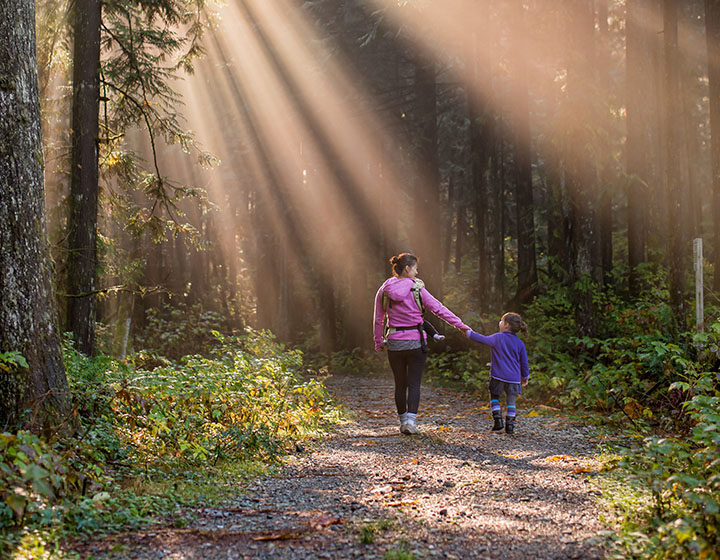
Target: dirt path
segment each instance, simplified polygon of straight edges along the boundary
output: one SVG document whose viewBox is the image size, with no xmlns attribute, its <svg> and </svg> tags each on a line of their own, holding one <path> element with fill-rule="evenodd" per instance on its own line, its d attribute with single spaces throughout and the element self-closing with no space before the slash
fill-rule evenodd
<svg viewBox="0 0 720 560">
<path fill-rule="evenodd" d="M 597 493 L 588 479 L 599 466 L 592 457 L 595 447 L 587 430 L 559 417 L 549 416 L 524 408 L 520 399 L 516 436 L 489 433 L 490 417 L 485 405 L 448 390 L 424 387 L 419 418 L 420 436 L 400 435 L 394 414 L 390 379 L 337 376 L 327 379 L 327 385 L 348 410 L 352 420 L 315 447 L 292 458 L 280 476 L 258 479 L 225 508 L 201 508 L 190 527 L 139 532 L 94 543 L 84 550 L 105 558 L 114 545 L 116 553 L 111 558 L 144 559 L 211 559 L 410 558 L 585 559 L 602 558 L 603 552 L 595 537 L 602 529 L 595 504 Z"/>
</svg>

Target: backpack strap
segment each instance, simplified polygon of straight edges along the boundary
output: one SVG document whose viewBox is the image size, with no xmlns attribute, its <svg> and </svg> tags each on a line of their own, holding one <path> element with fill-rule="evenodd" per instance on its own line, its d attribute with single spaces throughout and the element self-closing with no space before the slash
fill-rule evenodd
<svg viewBox="0 0 720 560">
<path fill-rule="evenodd" d="M 388 310 L 391 306 L 391 300 L 387 293 L 383 289 L 382 296 L 382 307 L 384 312 L 383 327 L 383 337 L 387 340 L 388 335 L 398 330 L 403 330 L 414 329 L 417 327 L 393 327 L 389 326 Z M 411 292 L 416 304 L 422 315 L 424 315 L 425 309 L 422 300 L 421 291 L 425 286 L 423 281 L 418 278 L 415 278 Z M 420 339 L 424 347 L 424 339 L 422 330 L 420 330 L 421 337 Z"/>
</svg>

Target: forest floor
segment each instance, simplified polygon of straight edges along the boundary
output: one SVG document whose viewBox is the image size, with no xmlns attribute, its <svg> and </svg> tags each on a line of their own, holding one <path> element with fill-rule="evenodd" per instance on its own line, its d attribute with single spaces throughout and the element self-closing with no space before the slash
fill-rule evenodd
<svg viewBox="0 0 720 560">
<path fill-rule="evenodd" d="M 347 414 L 349 421 L 288 459 L 277 473 L 255 479 L 237 491 L 235 498 L 219 506 L 199 507 L 188 513 L 189 522 L 184 528 L 158 527 L 94 540 L 76 547 L 82 558 L 149 560 L 231 559 L 260 558 L 284 559 L 349 558 L 377 559 L 462 558 L 534 559 L 603 558 L 604 550 L 595 479 L 602 466 L 596 455 L 599 441 L 592 431 L 551 409 L 518 401 L 519 413 L 515 436 L 490 432 L 491 419 L 485 402 L 449 389 L 424 386 L 419 417 L 420 436 L 400 435 L 394 411 L 392 380 L 386 377 L 336 376 L 324 380 Z"/>
</svg>

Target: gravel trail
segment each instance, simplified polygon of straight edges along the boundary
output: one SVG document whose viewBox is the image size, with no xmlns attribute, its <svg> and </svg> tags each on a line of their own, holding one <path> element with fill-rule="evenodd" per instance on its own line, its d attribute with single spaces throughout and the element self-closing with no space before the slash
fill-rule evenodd
<svg viewBox="0 0 720 560">
<path fill-rule="evenodd" d="M 604 556 L 593 477 L 601 466 L 593 457 L 596 447 L 591 431 L 543 408 L 525 408 L 522 396 L 518 401 L 516 436 L 490 433 L 491 419 L 486 403 L 447 389 L 424 386 L 418 420 L 421 436 L 407 436 L 399 433 L 392 396 L 392 382 L 390 378 L 335 375 L 326 379 L 328 388 L 344 406 L 350 419 L 332 434 L 289 459 L 279 475 L 257 479 L 221 508 L 199 508 L 187 528 L 157 528 L 99 540 L 82 546 L 88 557 L 136 560 L 244 559 L 385 558 L 473 558 L 513 560 L 546 559 L 598 559 Z"/>
</svg>

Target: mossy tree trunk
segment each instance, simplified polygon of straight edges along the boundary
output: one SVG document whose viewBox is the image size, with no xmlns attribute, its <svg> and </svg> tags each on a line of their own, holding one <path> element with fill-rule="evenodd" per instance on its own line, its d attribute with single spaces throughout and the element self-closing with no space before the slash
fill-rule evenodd
<svg viewBox="0 0 720 560">
<path fill-rule="evenodd" d="M 20 351 L 29 366 L 10 368 L 11 372 L 0 370 L 0 429 L 5 429 L 21 419 L 33 427 L 52 424 L 67 412 L 69 400 L 67 383 L 62 359 L 52 292 L 51 271 L 44 210 L 41 124 L 35 44 L 35 17 L 33 0 L 19 0 L 10 3 L 0 2 L 0 352 Z M 22 416 L 25 410 L 30 410 L 30 416 Z"/>
</svg>

